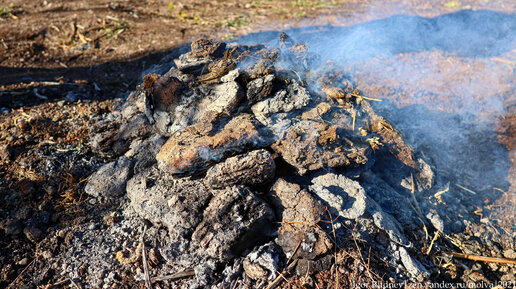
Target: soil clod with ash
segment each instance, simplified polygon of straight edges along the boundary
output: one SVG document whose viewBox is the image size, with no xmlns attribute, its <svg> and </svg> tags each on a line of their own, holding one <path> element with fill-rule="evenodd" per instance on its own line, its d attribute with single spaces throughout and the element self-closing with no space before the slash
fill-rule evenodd
<svg viewBox="0 0 516 289">
<path fill-rule="evenodd" d="M 283 33 L 276 50 L 263 45 L 241 46 L 202 39 L 192 43 L 191 51 L 178 57 L 173 68 L 163 75 L 149 74 L 143 77 L 143 82 L 116 111 L 92 127 L 90 132 L 91 146 L 98 155 L 113 158 L 90 176 L 84 191 L 96 202 L 108 210 L 101 224 L 82 225 L 71 235 L 67 230 L 54 232 L 45 238 L 47 243 L 65 240 L 74 247 L 56 256 L 49 250 L 41 252 L 41 258 L 52 259 L 71 280 L 80 280 L 86 288 L 109 287 L 124 278 L 117 273 L 128 269 L 137 280 L 144 280 L 144 272 L 132 263 L 143 263 L 141 237 L 145 228 L 144 242 L 151 275 L 164 288 L 271 288 L 279 284 L 285 276 L 306 275 L 329 269 L 335 264 L 350 264 L 349 272 L 342 271 L 343 276 L 361 276 L 362 281 L 423 281 L 441 273 L 435 257 L 420 253 L 430 249 L 425 234 L 445 233 L 453 231 L 441 218 L 439 208 L 425 197 L 447 182 L 446 176 L 437 176 L 427 159 L 421 158 L 405 141 L 402 134 L 374 110 L 375 99 L 362 96 L 344 76 L 330 71 L 309 71 L 312 66 L 325 67 L 303 44 L 297 44 Z M 18 234 L 21 227 L 13 220 L 2 226 L 10 234 Z M 36 228 L 24 233 L 35 240 L 39 234 Z M 2 158 L 8 158 L 9 150 L 3 150 Z M 434 251 L 445 244 L 435 243 Z"/>
</svg>

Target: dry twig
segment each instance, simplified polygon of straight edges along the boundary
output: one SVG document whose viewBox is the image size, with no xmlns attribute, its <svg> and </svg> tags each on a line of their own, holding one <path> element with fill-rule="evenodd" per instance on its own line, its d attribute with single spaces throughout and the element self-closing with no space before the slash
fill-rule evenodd
<svg viewBox="0 0 516 289">
<path fill-rule="evenodd" d="M 330 218 L 330 222 L 331 224 L 333 237 L 335 241 L 334 253 L 334 257 L 336 263 L 337 262 L 337 255 L 336 236 L 334 224 L 332 215 L 326 206 L 325 208 L 327 213 Z M 335 288 L 338 288 L 339 286 L 339 282 L 338 269 L 337 264 L 335 264 L 335 271 L 336 277 L 335 284 Z"/>
<path fill-rule="evenodd" d="M 195 271 L 193 270 L 186 270 L 184 271 L 168 275 L 157 277 L 152 278 L 151 281 L 154 282 L 161 281 L 172 280 L 189 277 L 195 276 Z"/>
<path fill-rule="evenodd" d="M 432 249 L 435 242 L 439 236 L 439 231 L 436 231 L 434 237 L 432 239 L 427 252 L 426 251 L 426 255 L 429 255 Z"/>
<path fill-rule="evenodd" d="M 237 289 L 235 288 L 237 287 L 239 280 L 238 276 L 233 287 L 233 289 Z"/>
<path fill-rule="evenodd" d="M 477 193 L 465 187 L 458 184 L 456 184 L 456 186 L 474 195 L 477 195 Z"/>
<path fill-rule="evenodd" d="M 412 199 L 417 210 L 417 212 L 422 219 L 424 219 L 424 216 L 421 209 L 415 196 L 415 182 L 412 172 L 411 174 L 411 193 Z"/>
<path fill-rule="evenodd" d="M 148 265 L 147 261 L 146 256 L 144 241 L 144 236 L 146 232 L 147 227 L 145 226 L 141 237 L 142 249 L 142 260 L 145 276 L 145 281 L 147 289 L 152 289 L 152 285 L 149 273 Z"/>
<path fill-rule="evenodd" d="M 69 279 L 72 284 L 73 284 L 75 288 L 80 289 L 82 288 L 77 284 L 77 283 L 72 280 L 74 279 Z"/>
<path fill-rule="evenodd" d="M 304 83 L 302 79 L 298 73 L 298 72 L 291 68 L 290 70 L 294 72 L 297 76 L 300 82 L 301 86 L 304 86 Z"/>
<path fill-rule="evenodd" d="M 272 289 L 276 287 L 283 281 L 285 277 L 284 276 L 281 272 L 277 272 L 279 273 L 279 276 L 271 283 L 265 288 L 268 289 Z M 290 273 L 295 267 L 297 265 L 298 259 L 295 259 L 290 265 L 289 264 L 285 270 L 282 271 L 285 273 Z"/>
<path fill-rule="evenodd" d="M 516 260 L 512 259 L 495 257 L 491 257 L 479 256 L 467 254 L 452 252 L 448 252 L 446 253 L 450 255 L 457 258 L 465 259 L 474 261 L 478 261 L 494 263 L 511 264 L 516 264 Z"/>
<path fill-rule="evenodd" d="M 36 258 L 32 260 L 22 271 L 9 285 L 7 288 L 8 289 L 12 287 L 21 277 L 30 266 L 35 262 L 37 258 Z"/>
</svg>

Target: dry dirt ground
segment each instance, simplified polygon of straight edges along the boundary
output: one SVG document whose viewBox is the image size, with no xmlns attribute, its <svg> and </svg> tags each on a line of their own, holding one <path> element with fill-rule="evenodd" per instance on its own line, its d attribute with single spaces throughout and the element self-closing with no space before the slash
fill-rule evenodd
<svg viewBox="0 0 516 289">
<path fill-rule="evenodd" d="M 83 193 L 84 182 L 98 163 L 106 161 L 93 154 L 88 145 L 88 129 L 96 121 L 104 116 L 139 83 L 142 72 L 171 52 L 178 54 L 185 43 L 203 36 L 229 41 L 239 36 L 260 31 L 277 30 L 315 25 L 346 25 L 362 23 L 399 14 L 432 17 L 465 9 L 485 9 L 514 15 L 516 8 L 514 1 L 430 1 L 408 0 L 391 2 L 314 0 L 274 1 L 269 0 L 221 1 L 206 0 L 184 1 L 91 0 L 87 1 L 30 1 L 0 1 L 0 210 L 1 217 L 0 244 L 0 287 L 29 288 L 35 286 L 33 280 L 37 278 L 41 288 L 53 288 L 74 285 L 69 283 L 57 284 L 56 272 L 36 272 L 40 261 L 34 258 L 47 231 L 83 223 L 92 213 L 84 208 L 87 198 Z M 502 198 L 479 209 L 479 219 L 492 207 L 508 231 L 514 230 L 516 146 L 516 120 L 514 86 L 515 53 L 510 51 L 497 57 L 499 64 L 510 72 L 504 74 L 506 86 L 498 85 L 494 93 L 505 94 L 504 107 L 506 113 L 497 125 L 500 141 L 507 147 L 512 164 L 506 178 L 512 186 L 504 189 Z M 384 84 L 371 80 L 366 72 L 355 71 L 358 87 L 368 95 L 393 96 L 391 89 L 407 83 Z M 437 55 L 432 61 L 444 70 L 462 67 L 467 78 L 469 72 L 487 69 L 475 63 L 441 58 Z M 315 276 L 317 285 L 331 287 L 334 277 L 331 272 L 323 272 Z M 399 60 L 409 63 L 420 58 L 433 58 L 432 54 L 422 55 L 408 53 Z M 119 287 L 138 288 L 143 285 L 132 281 L 128 281 Z M 408 83 L 414 86 L 423 85 L 430 87 L 435 83 Z M 473 81 L 494 81 L 474 78 Z"/>
</svg>

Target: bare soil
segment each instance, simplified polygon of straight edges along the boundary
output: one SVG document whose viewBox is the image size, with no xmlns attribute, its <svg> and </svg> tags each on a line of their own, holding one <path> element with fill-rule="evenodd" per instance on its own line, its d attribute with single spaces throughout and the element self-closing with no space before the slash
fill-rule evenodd
<svg viewBox="0 0 516 289">
<path fill-rule="evenodd" d="M 78 1 L 13 1 L 0 1 L 0 215 L 0 287 L 23 288 L 55 288 L 74 286 L 69 280 L 59 280 L 59 272 L 39 272 L 44 260 L 36 258 L 37 252 L 50 248 L 57 252 L 58 245 L 41 243 L 49 231 L 73 227 L 96 217 L 83 192 L 84 182 L 98 165 L 108 160 L 92 153 L 88 144 L 90 127 L 114 108 L 141 80 L 142 73 L 166 55 L 178 55 L 189 41 L 204 36 L 230 41 L 238 36 L 261 31 L 275 31 L 295 27 L 358 24 L 398 14 L 404 14 L 431 17 L 464 9 L 488 9 L 514 15 L 516 8 L 514 1 L 399 1 L 387 5 L 381 1 L 274 1 L 269 0 L 223 1 L 200 0 L 190 1 L 106 1 L 102 0 Z M 505 176 L 511 187 L 498 188 L 502 193 L 498 200 L 491 200 L 478 210 L 479 223 L 468 229 L 473 237 L 492 230 L 484 218 L 490 218 L 506 231 L 514 249 L 516 190 L 516 103 L 514 95 L 515 52 L 506 52 L 494 60 L 505 72 L 502 78 L 482 79 L 490 74 L 486 67 L 455 55 L 446 58 L 430 53 L 406 53 L 399 57 L 414 67 L 420 58 L 430 58 L 439 70 L 452 72 L 449 76 L 457 75 L 457 71 L 463 71 L 463 77 L 473 82 L 486 82 L 500 81 L 492 91 L 490 86 L 482 87 L 482 92 L 488 96 L 504 94 L 504 117 L 494 125 L 501 143 L 506 146 L 512 166 Z M 414 91 L 435 86 L 438 79 L 416 84 L 400 79 L 398 83 L 379 81 L 368 72 L 354 71 L 354 80 L 367 96 L 390 97 L 401 107 L 414 103 L 414 99 L 406 99 L 394 92 L 402 85 L 414 86 Z M 447 111 L 454 105 L 453 94 L 440 93 L 444 98 L 432 98 L 430 93 L 416 101 Z M 315 274 L 311 277 L 318 288 L 331 288 L 336 278 L 334 269 Z M 142 284 L 127 277 L 118 288 L 141 288 Z M 342 269 L 340 273 L 349 277 L 359 273 L 352 269 Z M 341 268 L 352 268 L 352 259 L 343 259 Z M 349 249 L 343 256 L 360 254 L 358 247 Z M 448 268 L 450 276 L 457 275 L 456 266 L 462 266 L 456 263 Z M 292 286 L 304 286 L 301 281 L 292 281 Z M 479 275 L 473 269 L 468 274 Z"/>
</svg>

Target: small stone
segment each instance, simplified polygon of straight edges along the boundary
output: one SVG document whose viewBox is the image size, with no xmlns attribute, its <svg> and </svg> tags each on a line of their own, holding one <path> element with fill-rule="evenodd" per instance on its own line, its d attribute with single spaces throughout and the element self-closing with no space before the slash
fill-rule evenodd
<svg viewBox="0 0 516 289">
<path fill-rule="evenodd" d="M 32 227 L 27 227 L 24 229 L 24 233 L 28 240 L 35 243 L 38 241 L 42 234 L 43 233 L 39 228 L 30 226 Z"/>
<path fill-rule="evenodd" d="M 265 183 L 274 177 L 275 171 L 275 164 L 271 154 L 267 151 L 262 149 L 263 150 L 256 150 L 249 153 L 229 158 L 223 162 L 215 165 L 207 171 L 206 178 L 207 184 L 213 188 L 222 188 L 234 185 L 256 185 Z"/>
<path fill-rule="evenodd" d="M 57 186 L 51 183 L 46 183 L 48 184 L 43 185 L 43 189 L 47 194 L 52 195 L 56 193 L 58 189 Z"/>
<path fill-rule="evenodd" d="M 29 258 L 25 257 L 26 258 L 23 258 L 16 263 L 17 265 L 22 266 L 26 266 L 29 262 Z"/>
<path fill-rule="evenodd" d="M 60 238 L 65 238 L 66 234 L 67 234 L 67 230 L 66 229 L 62 229 L 60 230 L 55 234 Z"/>
<path fill-rule="evenodd" d="M 420 191 L 427 190 L 431 189 L 434 183 L 435 174 L 434 173 L 430 165 L 427 164 L 423 159 L 419 158 L 416 163 L 417 165 L 417 171 L 415 175 L 416 183 L 418 184 L 418 188 Z"/>
<path fill-rule="evenodd" d="M 334 265 L 334 257 L 332 254 L 328 254 L 322 257 L 315 260 L 301 259 L 300 258 L 297 264 L 295 270 L 297 276 L 308 276 L 313 274 L 317 272 L 328 270 Z"/>
<path fill-rule="evenodd" d="M 399 247 L 399 251 L 402 263 L 412 277 L 416 278 L 422 275 L 425 279 L 430 275 L 427 269 L 418 261 L 410 256 L 407 250 L 403 247 Z"/>
<path fill-rule="evenodd" d="M 167 73 L 163 76 L 159 76 L 155 74 L 148 74 L 143 77 L 143 85 L 148 95 L 151 95 L 155 109 L 163 111 L 172 111 L 175 105 L 179 102 L 178 100 L 183 92 L 185 85 L 181 81 Z"/>
<path fill-rule="evenodd" d="M 440 216 L 436 213 L 429 212 L 426 216 L 429 221 L 430 219 L 430 221 L 434 227 L 435 228 L 440 232 L 444 232 L 444 223 Z"/>
<path fill-rule="evenodd" d="M 191 59 L 185 56 L 186 55 L 181 55 L 178 59 L 174 59 L 175 64 L 181 72 L 187 74 L 187 75 L 194 74 L 201 74 L 206 67 L 212 62 L 210 59 Z M 182 80 L 186 77 L 182 78 L 180 79 Z"/>
<path fill-rule="evenodd" d="M 451 231 L 454 233 L 459 233 L 463 231 L 464 230 L 464 226 L 462 222 L 459 220 L 458 220 L 451 224 Z"/>
<path fill-rule="evenodd" d="M 11 161 L 12 155 L 12 151 L 11 147 L 6 144 L 1 144 L 0 147 L 0 162 L 8 163 Z"/>
<path fill-rule="evenodd" d="M 122 156 L 116 161 L 110 162 L 102 167 L 90 177 L 85 187 L 85 192 L 103 202 L 110 203 L 113 201 L 119 196 L 125 192 L 125 185 L 132 172 L 132 162 L 126 156 Z"/>
<path fill-rule="evenodd" d="M 508 249 L 503 251 L 503 255 L 505 258 L 514 259 L 512 260 L 516 259 L 516 252 L 512 249 Z"/>
<path fill-rule="evenodd" d="M 370 215 L 372 215 L 374 223 L 378 228 L 386 232 L 390 240 L 396 244 L 401 246 L 408 247 L 412 246 L 411 242 L 407 240 L 405 236 L 402 232 L 402 227 L 396 219 L 391 215 L 387 213 L 372 199 L 368 199 L 369 204 L 367 210 Z"/>
<path fill-rule="evenodd" d="M 196 40 L 191 43 L 191 51 L 186 54 L 186 56 L 192 59 L 198 59 L 214 57 L 217 58 L 222 57 L 223 52 L 226 48 L 226 43 L 222 42 L 214 41 L 208 39 L 202 38 L 197 40 Z"/>
<path fill-rule="evenodd" d="M 307 90 L 295 81 L 285 90 L 280 90 L 272 97 L 256 103 L 251 108 L 254 114 L 259 121 L 265 125 L 272 125 L 279 119 L 287 117 L 287 113 L 306 107 L 309 104 L 311 97 Z"/>
<path fill-rule="evenodd" d="M 113 212 L 103 217 L 103 220 L 106 225 L 111 226 L 118 222 L 120 218 L 120 214 L 117 212 Z"/>
<path fill-rule="evenodd" d="M 46 250 L 42 252 L 41 256 L 45 259 L 49 259 L 53 257 L 53 255 L 51 251 Z"/>
<path fill-rule="evenodd" d="M 23 229 L 23 224 L 20 220 L 14 219 L 9 219 L 11 220 L 7 220 L 5 224 L 2 226 L 4 230 L 7 235 L 17 235 L 21 233 Z"/>
<path fill-rule="evenodd" d="M 78 95 L 74 92 L 73 91 L 69 91 L 66 95 L 65 97 L 65 101 L 70 102 L 74 102 L 78 100 L 79 99 Z"/>
<path fill-rule="evenodd" d="M 177 179 L 171 182 L 167 175 L 157 170 L 148 170 L 137 175 L 129 180 L 127 184 L 127 196 L 130 201 L 130 205 L 139 216 L 154 223 L 161 224 L 168 229 L 170 235 L 174 238 L 176 243 L 171 245 L 174 252 L 180 249 L 183 254 L 185 249 L 180 246 L 187 246 L 191 243 L 190 239 L 183 238 L 185 234 L 191 235 L 195 229 L 202 220 L 202 214 L 209 200 L 213 195 L 203 181 L 199 179 L 193 180 L 186 178 Z"/>
<path fill-rule="evenodd" d="M 235 69 L 230 71 L 224 76 L 220 78 L 222 79 L 219 79 L 223 82 L 232 82 L 239 77 L 240 74 L 239 69 Z"/>
</svg>

